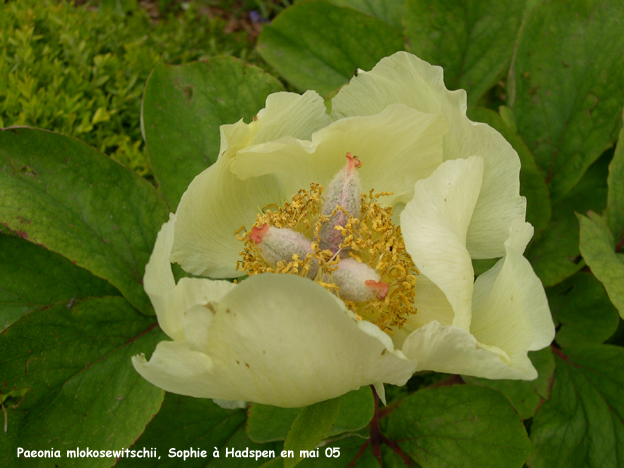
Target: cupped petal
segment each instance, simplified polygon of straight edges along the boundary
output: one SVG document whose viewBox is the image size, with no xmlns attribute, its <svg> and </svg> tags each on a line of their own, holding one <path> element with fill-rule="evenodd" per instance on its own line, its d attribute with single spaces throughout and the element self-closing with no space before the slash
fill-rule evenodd
<svg viewBox="0 0 624 468">
<path fill-rule="evenodd" d="M 242 181 L 230 171 L 231 160 L 223 158 L 195 178 L 183 195 L 176 214 L 175 233 L 171 261 L 180 264 L 184 270 L 193 274 L 217 278 L 231 278 L 243 275 L 235 269 L 242 249 L 242 243 L 236 238 L 236 233 L 243 226 L 251 227 L 262 208 L 271 204 L 281 204 L 284 198 L 280 182 L 273 176 L 255 177 Z"/>
<path fill-rule="evenodd" d="M 341 119 L 352 116 L 373 115 L 392 104 L 401 103 L 423 112 L 442 115 L 450 127 L 444 138 L 444 160 L 466 158 L 475 155 L 483 157 L 485 164 L 482 188 L 467 235 L 467 247 L 473 258 L 488 258 L 501 257 L 504 253 L 504 243 L 508 236 L 509 228 L 515 220 L 525 220 L 526 202 L 519 194 L 519 176 L 520 164 L 518 155 L 500 133 L 485 124 L 472 122 L 466 116 L 466 94 L 464 90 L 448 91 L 444 84 L 442 67 L 433 66 L 407 52 L 400 52 L 383 59 L 369 72 L 361 71 L 333 97 L 331 114 L 334 119 Z"/>
<path fill-rule="evenodd" d="M 249 125 L 242 122 L 221 127 L 221 145 L 219 158 L 215 164 L 197 176 L 184 194 L 177 209 L 177 220 L 175 228 L 175 238 L 171 260 L 193 274 L 212 277 L 229 278 L 240 276 L 236 269 L 241 244 L 234 233 L 243 225 L 250 226 L 262 208 L 271 204 L 280 204 L 291 197 L 286 198 L 279 180 L 272 176 L 254 177 L 242 181 L 231 172 L 231 164 L 237 152 L 249 145 L 261 144 L 288 136 L 296 138 L 309 139 L 313 133 L 330 123 L 322 97 L 311 90 L 302 95 L 284 92 L 272 94 L 267 98 L 266 105 Z"/>
<path fill-rule="evenodd" d="M 326 126 L 331 122 L 331 118 L 328 114 L 323 98 L 314 91 L 310 90 L 301 95 L 296 93 L 284 92 L 273 93 L 267 97 L 265 108 L 259 111 L 254 121 L 250 125 L 254 128 L 259 127 L 250 144 L 259 144 L 279 139 L 283 137 L 290 137 L 303 140 L 310 140 L 313 133 Z"/>
<path fill-rule="evenodd" d="M 215 307 L 203 307 L 203 313 L 197 306 L 187 315 L 185 328 L 196 330 L 186 343 L 161 343 L 148 363 L 140 356 L 133 359 L 136 369 L 149 381 L 168 391 L 196 397 L 249 401 L 285 407 L 299 407 L 339 396 L 361 386 L 383 382 L 402 385 L 411 377 L 417 363 L 406 359 L 401 352 L 395 350 L 385 334 L 365 326 L 351 314 L 330 293 L 312 281 L 292 275 L 261 274 L 250 277 L 226 294 Z"/>
<path fill-rule="evenodd" d="M 311 181 L 325 186 L 346 163 L 345 157 L 347 152 L 357 155 L 362 164 L 358 171 L 364 192 L 371 190 L 393 192 L 392 196 L 383 198 L 383 202 L 389 204 L 409 201 L 413 192 L 413 186 L 416 181 L 428 177 L 442 161 L 442 139 L 447 130 L 446 124 L 440 115 L 426 114 L 401 104 L 396 104 L 387 107 L 377 114 L 364 117 L 353 117 L 340 120 L 314 133 L 311 142 L 287 138 L 260 145 L 249 146 L 238 152 L 231 170 L 243 180 L 253 176 L 273 174 L 279 178 L 287 193 L 294 195 L 298 190 L 309 187 Z"/>
<path fill-rule="evenodd" d="M 452 325 L 468 330 L 470 326 L 474 272 L 470 255 L 466 247 L 466 234 L 481 187 L 483 168 L 483 159 L 475 156 L 467 159 L 447 161 L 440 166 L 430 177 L 415 184 L 414 197 L 405 207 L 401 214 L 401 227 L 407 251 L 420 272 L 429 279 L 443 292 L 454 311 Z M 428 315 L 426 309 L 422 315 Z"/>
<path fill-rule="evenodd" d="M 242 120 L 234 124 L 221 126 L 221 147 L 219 153 L 220 157 L 227 153 L 232 155 L 245 146 L 265 143 L 287 137 L 304 140 L 310 140 L 312 134 L 330 123 L 332 118 L 328 115 L 323 98 L 314 91 L 308 91 L 301 95 L 289 92 L 280 92 L 269 95 L 266 100 L 265 107 L 256 115 L 251 123 L 245 124 Z"/>
<path fill-rule="evenodd" d="M 527 231 L 516 231 L 505 244 L 507 254 L 491 269 L 478 277 L 475 284 L 473 300 L 473 319 L 470 330 L 472 335 L 482 344 L 500 349 L 512 360 L 510 366 L 519 372 L 529 374 L 534 372 L 533 365 L 527 355 L 528 351 L 539 350 L 551 344 L 555 334 L 554 324 L 550 312 L 546 295 L 543 287 L 528 261 L 516 247 L 524 248 L 525 239 L 518 241 L 518 237 L 522 238 Z"/>
<path fill-rule="evenodd" d="M 145 270 L 144 281 L 144 287 L 154 307 L 159 324 L 163 331 L 174 340 L 185 340 L 184 317 L 186 311 L 198 304 L 202 305 L 217 301 L 236 285 L 225 281 L 216 281 L 194 278 L 182 278 L 176 285 L 169 259 L 174 237 L 175 214 L 171 214 L 168 222 L 164 224 L 158 234 L 154 248 Z"/>
<path fill-rule="evenodd" d="M 499 350 L 494 350 L 481 346 L 475 337 L 465 330 L 454 326 L 443 326 L 438 321 L 433 321 L 412 333 L 405 341 L 402 348 L 403 353 L 409 358 L 418 360 L 418 371 L 433 371 L 454 374 L 461 374 L 493 379 L 533 379 L 538 376 L 534 369 L 523 372 L 506 364 L 511 360 Z"/>
</svg>

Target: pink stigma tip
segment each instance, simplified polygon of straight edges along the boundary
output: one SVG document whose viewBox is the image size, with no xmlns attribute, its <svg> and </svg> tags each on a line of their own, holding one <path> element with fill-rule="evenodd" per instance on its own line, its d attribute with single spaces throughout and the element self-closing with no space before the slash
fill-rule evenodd
<svg viewBox="0 0 624 468">
<path fill-rule="evenodd" d="M 364 282 L 367 287 L 378 292 L 377 299 L 382 300 L 387 296 L 389 289 L 389 284 L 381 281 L 368 280 Z"/>
<path fill-rule="evenodd" d="M 249 239 L 255 243 L 256 245 L 260 243 L 265 235 L 267 234 L 269 229 L 269 225 L 268 224 L 264 224 L 263 226 L 259 228 L 257 227 L 253 227 L 251 232 L 249 235 Z"/>
<path fill-rule="evenodd" d="M 346 154 L 347 160 L 348 158 L 349 169 L 358 168 L 362 165 L 362 163 L 357 156 L 352 156 L 351 152 L 347 152 Z"/>
</svg>

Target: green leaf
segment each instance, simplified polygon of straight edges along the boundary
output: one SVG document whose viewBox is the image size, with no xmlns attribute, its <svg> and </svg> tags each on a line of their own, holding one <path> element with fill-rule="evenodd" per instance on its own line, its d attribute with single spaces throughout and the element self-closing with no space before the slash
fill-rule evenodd
<svg viewBox="0 0 624 468">
<path fill-rule="evenodd" d="M 160 411 L 149 424 L 143 434 L 131 448 L 135 450 L 155 448 L 161 459 L 155 458 L 144 459 L 136 458 L 124 458 L 116 466 L 121 468 L 138 467 L 177 467 L 181 465 L 188 468 L 211 466 L 220 466 L 229 459 L 236 458 L 227 456 L 227 449 L 243 450 L 247 447 L 251 450 L 269 450 L 275 448 L 271 445 L 258 445 L 240 435 L 246 420 L 246 410 L 229 410 L 221 408 L 208 399 L 199 399 L 167 393 Z M 253 463 L 248 459 L 239 459 L 239 463 L 245 461 L 246 466 Z M 266 461 L 266 457 L 259 457 L 258 465 Z M 234 444 L 234 440 L 243 440 L 245 444 Z M 219 457 L 214 457 L 215 449 L 219 452 Z M 176 456 L 181 451 L 182 457 Z M 275 456 L 280 453 L 276 449 Z"/>
<path fill-rule="evenodd" d="M 540 409 L 534 419 L 531 429 L 531 439 L 538 451 L 528 464 L 532 468 L 588 468 L 619 467 L 624 466 L 624 453 L 621 449 L 624 439 L 624 401 L 621 397 L 624 393 L 624 348 L 606 345 L 594 345 L 589 347 L 567 349 L 565 355 L 559 352 L 556 358 L 556 370 L 550 398 Z"/>
<path fill-rule="evenodd" d="M 556 337 L 557 343 L 564 348 L 571 346 L 595 343 L 603 343 L 616 332 L 619 322 L 617 310 L 612 305 L 602 285 L 592 274 L 585 272 L 579 272 L 555 287 L 546 289 L 553 317 L 560 323 Z"/>
<path fill-rule="evenodd" d="M 555 368 L 554 360 L 550 347 L 540 351 L 530 353 L 529 356 L 539 374 L 537 379 L 532 381 L 512 380 L 493 380 L 464 376 L 461 378 L 468 383 L 480 385 L 492 388 L 500 392 L 508 398 L 513 404 L 522 419 L 527 419 L 533 417 L 541 403 L 548 398 L 550 388 L 550 384 Z"/>
<path fill-rule="evenodd" d="M 258 404 L 251 404 L 249 411 L 249 416 L 246 428 L 247 433 L 251 439 L 257 442 L 264 442 L 285 440 L 292 425 L 300 412 L 302 408 L 281 408 Z M 336 420 L 327 436 L 332 436 L 361 429 L 371 421 L 374 413 L 374 398 L 370 387 L 366 386 L 346 394 L 340 397 L 340 404 Z"/>
<path fill-rule="evenodd" d="M 270 24 L 264 26 L 258 41 L 257 49 L 261 56 L 289 82 L 300 90 L 314 89 L 323 96 L 343 85 L 350 79 L 357 68 L 369 70 L 381 59 L 403 49 L 403 40 L 399 33 L 387 24 L 377 19 L 349 8 L 337 7 L 323 0 L 315 0 L 298 3 L 286 9 Z"/>
<path fill-rule="evenodd" d="M 219 127 L 224 124 L 232 124 L 243 118 L 248 122 L 263 107 L 267 96 L 284 89 L 280 82 L 257 67 L 249 65 L 232 57 L 215 57 L 203 62 L 196 62 L 179 66 L 157 65 L 147 81 L 142 107 L 142 128 L 148 149 L 150 163 L 160 191 L 174 210 L 181 197 L 194 177 L 216 161 L 219 153 L 220 143 Z"/>
<path fill-rule="evenodd" d="M 587 169 L 614 140 L 614 131 L 622 125 L 621 113 L 624 100 L 624 56 L 621 52 L 624 48 L 624 37 L 621 33 L 621 25 L 624 21 L 624 3 L 618 0 L 605 0 L 597 2 L 582 0 L 544 2 L 533 9 L 527 18 L 520 35 L 508 85 L 509 103 L 514 112 L 518 133 L 528 145 L 546 178 L 554 202 L 561 200 L 579 181 Z"/>
<path fill-rule="evenodd" d="M 404 0 L 377 0 L 373 2 L 369 0 L 330 0 L 334 5 L 342 7 L 349 7 L 376 18 L 390 25 L 400 32 L 403 28 L 401 21 L 404 9 Z"/>
<path fill-rule="evenodd" d="M 501 393 L 485 387 L 469 385 L 456 385 L 454 386 L 421 390 L 408 397 L 390 414 L 386 434 L 389 439 L 397 442 L 399 447 L 419 464 L 425 467 L 454 468 L 460 463 L 462 467 L 488 468 L 521 467 L 533 450 L 521 420 L 511 404 Z"/>
<path fill-rule="evenodd" d="M 617 245 L 621 247 L 624 243 L 624 185 L 622 182 L 624 179 L 624 127 L 620 132 L 617 146 L 612 160 L 609 167 L 609 175 L 607 180 L 608 186 L 608 194 L 606 215 L 611 231 L 613 234 Z"/>
<path fill-rule="evenodd" d="M 605 220 L 596 213 L 589 212 L 587 217 L 578 214 L 580 225 L 580 251 L 592 272 L 604 286 L 611 301 L 619 311 L 620 316 L 624 318 L 624 253 L 616 253 L 614 239 Z"/>
<path fill-rule="evenodd" d="M 551 221 L 540 239 L 528 249 L 527 256 L 537 274 L 546 287 L 554 286 L 583 268 L 584 263 L 580 255 L 578 221 L 574 212 L 584 212 L 588 210 L 601 211 L 606 205 L 607 188 L 605 183 L 607 175 L 610 154 L 606 153 L 598 161 L 591 166 L 577 186 L 562 200 L 553 204 Z"/>
<path fill-rule="evenodd" d="M 317 446 L 328 434 L 336 419 L 340 405 L 340 398 L 328 400 L 303 408 L 295 420 L 289 432 L 284 445 L 284 450 L 288 451 L 290 450 L 294 451 L 294 458 L 285 458 L 284 463 L 285 468 L 291 468 L 297 465 L 301 460 L 301 451 L 309 451 L 314 450 Z"/>
<path fill-rule="evenodd" d="M 521 163 L 521 171 L 520 176 L 521 184 L 520 193 L 527 198 L 527 219 L 535 228 L 535 239 L 538 239 L 546 228 L 551 217 L 551 203 L 548 188 L 542 175 L 532 155 L 522 140 L 503 120 L 500 115 L 488 109 L 482 108 L 469 108 L 467 114 L 470 119 L 486 123 L 499 131 L 518 153 Z"/>
<path fill-rule="evenodd" d="M 320 448 L 320 457 L 302 460 L 298 467 L 301 468 L 343 468 L 347 467 L 360 468 L 380 468 L 380 464 L 374 456 L 367 440 L 358 435 L 355 435 L 330 442 Z M 387 451 L 382 446 L 382 455 L 384 455 L 384 463 L 383 467 L 387 468 L 394 465 L 386 464 L 385 456 Z M 404 463 L 402 466 L 400 468 L 406 468 Z"/>
<path fill-rule="evenodd" d="M 494 2 L 479 0 L 450 1 L 446 0 L 406 0 L 403 22 L 408 40 L 408 50 L 426 61 L 444 68 L 445 83 L 449 89 L 465 89 L 468 93 L 468 105 L 473 105 L 504 76 L 512 57 L 515 41 L 525 8 L 525 0 L 501 0 Z"/>
<path fill-rule="evenodd" d="M 122 297 L 104 297 L 76 300 L 74 304 L 61 303 L 29 313 L 0 335 L 0 373 L 2 380 L 0 391 L 4 394 L 13 389 L 29 389 L 22 402 L 15 408 L 8 410 L 6 437 L 0 437 L 0 453 L 10 454 L 8 467 L 22 466 L 23 460 L 15 457 L 17 447 L 36 449 L 59 449 L 63 455 L 58 464 L 78 467 L 108 467 L 115 463 L 115 457 L 66 459 L 66 451 L 78 448 L 97 450 L 118 450 L 129 447 L 139 436 L 161 405 L 164 392 L 145 381 L 134 369 L 130 360 L 131 356 L 152 349 L 164 336 L 158 329 L 154 330 L 154 319 L 141 315 Z M 50 467 L 50 458 L 32 459 L 29 466 Z"/>
<path fill-rule="evenodd" d="M 136 307 L 144 313 L 154 314 L 152 307 L 142 285 L 142 277 L 160 227 L 167 220 L 168 210 L 165 203 L 147 181 L 78 140 L 46 131 L 26 128 L 11 128 L 0 132 L 0 222 L 24 238 L 61 255 L 114 285 Z"/>
<path fill-rule="evenodd" d="M 37 246 L 19 237 L 0 234 L 0 309 L 0 332 L 30 311 L 62 301 L 91 296 L 119 295 L 118 291 L 108 283 L 98 278 L 59 255 Z"/>
</svg>

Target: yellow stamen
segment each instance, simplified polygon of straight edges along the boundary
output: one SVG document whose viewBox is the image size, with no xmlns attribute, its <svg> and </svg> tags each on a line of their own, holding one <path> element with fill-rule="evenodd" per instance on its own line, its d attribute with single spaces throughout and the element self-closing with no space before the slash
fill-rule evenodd
<svg viewBox="0 0 624 468">
<path fill-rule="evenodd" d="M 392 195 L 386 192 L 376 193 L 372 190 L 367 194 L 362 195 L 359 219 L 349 215 L 341 206 L 337 206 L 330 216 L 321 215 L 323 186 L 313 183 L 309 191 L 302 189 L 288 202 L 274 210 L 267 209 L 259 214 L 251 230 L 237 237 L 245 243 L 241 253 L 242 259 L 236 266 L 250 275 L 268 272 L 292 274 L 306 277 L 313 264 L 318 263 L 318 272 L 313 280 L 340 297 L 340 288 L 332 281 L 332 272 L 336 272 L 341 257 L 350 257 L 373 268 L 379 274 L 381 281 L 389 285 L 387 294 L 381 299 L 376 298 L 363 303 L 344 301 L 347 307 L 355 313 L 357 318 L 370 320 L 389 333 L 403 326 L 409 315 L 417 313 L 413 305 L 415 295 L 414 288 L 418 272 L 405 247 L 400 228 L 391 222 L 392 207 L 383 208 L 377 201 L 380 197 Z M 311 245 L 313 252 L 302 259 L 295 255 L 288 261 L 281 261 L 276 265 L 271 265 L 264 259 L 260 250 L 249 234 L 267 224 L 279 228 L 288 228 L 299 232 L 312 241 Z M 343 239 L 336 254 L 319 248 L 321 227 L 341 210 L 348 218 L 345 226 L 335 226 L 341 232 Z"/>
</svg>

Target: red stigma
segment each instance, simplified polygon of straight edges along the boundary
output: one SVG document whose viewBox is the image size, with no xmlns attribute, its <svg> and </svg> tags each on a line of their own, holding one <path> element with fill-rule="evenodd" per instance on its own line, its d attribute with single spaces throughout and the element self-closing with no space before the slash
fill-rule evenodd
<svg viewBox="0 0 624 468">
<path fill-rule="evenodd" d="M 269 225 L 265 224 L 259 228 L 257 227 L 253 227 L 250 234 L 249 235 L 249 239 L 257 245 L 258 244 L 262 242 L 263 237 L 267 234 L 269 229 Z"/>
<path fill-rule="evenodd" d="M 353 169 L 354 167 L 357 168 L 361 167 L 362 163 L 357 156 L 352 156 L 351 152 L 346 152 L 346 156 L 349 162 L 348 161 L 349 166 L 349 170 Z"/>
<path fill-rule="evenodd" d="M 387 296 L 389 288 L 389 284 L 381 281 L 368 280 L 364 283 L 369 288 L 378 292 L 377 299 L 382 300 Z"/>
</svg>

